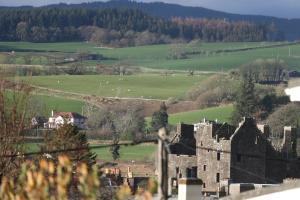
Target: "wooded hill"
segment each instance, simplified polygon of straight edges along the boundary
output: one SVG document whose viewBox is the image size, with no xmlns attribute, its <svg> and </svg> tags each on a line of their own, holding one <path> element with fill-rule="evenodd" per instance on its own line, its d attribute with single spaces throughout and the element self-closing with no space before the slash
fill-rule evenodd
<svg viewBox="0 0 300 200">
<path fill-rule="evenodd" d="M 1 8 L 0 17 L 0 40 L 5 41 L 22 41 L 43 42 L 76 41 L 91 40 L 103 44 L 113 44 L 116 46 L 131 46 L 141 44 L 167 43 L 175 39 L 180 40 L 189 41 L 195 39 L 212 42 L 217 41 L 261 41 L 273 39 L 269 36 L 275 34 L 276 30 L 272 26 L 266 25 L 260 25 L 243 21 L 236 21 L 232 22 L 224 20 L 190 19 L 175 18 L 169 19 L 151 16 L 138 9 L 121 8 L 89 8 L 89 6 L 76 7 L 72 6 L 68 7 L 59 5 L 55 6 L 35 8 L 30 7 L 14 8 Z"/>
<path fill-rule="evenodd" d="M 300 37 L 300 19 L 289 19 L 266 16 L 254 15 L 248 15 L 234 14 L 212 10 L 201 7 L 192 7 L 173 4 L 164 3 L 160 2 L 148 3 L 137 2 L 125 0 L 114 0 L 106 2 L 96 2 L 77 4 L 62 4 L 50 5 L 49 7 L 81 8 L 128 8 L 139 9 L 152 16 L 162 17 L 168 19 L 175 17 L 188 18 L 196 18 L 219 19 L 231 21 L 246 21 L 251 22 L 257 24 L 268 25 L 272 25 L 275 30 L 271 36 L 270 34 L 268 40 L 298 40 Z"/>
</svg>

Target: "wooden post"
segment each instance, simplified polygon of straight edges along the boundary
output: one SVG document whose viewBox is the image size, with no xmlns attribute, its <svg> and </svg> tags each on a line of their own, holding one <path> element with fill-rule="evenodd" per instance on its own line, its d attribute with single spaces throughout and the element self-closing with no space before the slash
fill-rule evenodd
<svg viewBox="0 0 300 200">
<path fill-rule="evenodd" d="M 158 143 L 158 185 L 159 183 L 158 191 L 159 199 L 162 200 L 167 200 L 168 198 L 168 157 L 167 144 L 166 144 L 168 133 L 166 129 L 167 128 L 161 128 L 158 133 L 159 138 Z"/>
</svg>

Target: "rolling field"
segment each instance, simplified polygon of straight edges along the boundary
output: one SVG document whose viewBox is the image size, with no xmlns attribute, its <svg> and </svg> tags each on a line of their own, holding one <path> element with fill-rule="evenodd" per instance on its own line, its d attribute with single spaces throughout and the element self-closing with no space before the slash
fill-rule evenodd
<svg viewBox="0 0 300 200">
<path fill-rule="evenodd" d="M 147 161 L 154 160 L 154 154 L 156 150 L 157 146 L 154 144 L 141 144 L 143 145 L 129 146 L 122 146 L 120 149 L 120 160 L 123 161 L 129 161 L 133 160 L 138 161 Z M 100 148 L 98 149 L 92 149 L 92 153 L 93 152 L 97 154 L 97 159 L 105 161 L 113 161 L 112 156 L 112 155 L 109 148 Z M 39 152 L 41 143 L 28 143 L 25 145 L 27 153 L 28 152 Z M 94 146 L 93 144 L 90 146 Z"/>
<path fill-rule="evenodd" d="M 42 109 L 43 109 L 41 114 L 45 114 L 43 115 L 48 116 L 51 114 L 51 110 L 64 111 L 81 113 L 82 112 L 82 108 L 84 105 L 84 103 L 85 102 L 68 99 L 57 97 L 53 97 L 41 95 L 32 95 L 33 102 L 37 102 L 42 105 Z"/>
<path fill-rule="evenodd" d="M 209 76 L 207 75 L 201 75 L 189 76 L 182 74 L 176 74 L 168 76 L 145 74 L 137 74 L 139 75 L 134 75 L 119 77 L 121 76 L 97 75 L 84 75 L 72 76 L 68 75 L 52 76 L 35 76 L 23 79 L 31 84 L 39 86 L 67 92 L 71 92 L 89 95 L 94 95 L 106 97 L 128 97 L 152 99 L 167 99 L 170 97 L 174 97 L 181 98 L 185 96 L 187 91 L 195 85 L 200 83 L 203 80 Z"/>
<path fill-rule="evenodd" d="M 233 111 L 233 106 L 231 105 L 227 105 L 229 106 L 224 106 L 209 108 L 194 111 L 179 113 L 174 114 L 169 116 L 169 123 L 174 125 L 181 122 L 184 123 L 191 124 L 196 123 L 201 121 L 205 118 L 208 120 L 216 120 L 216 119 L 220 122 L 229 122 L 230 120 L 231 115 Z"/>
<path fill-rule="evenodd" d="M 154 160 L 154 154 L 156 150 L 157 146 L 154 144 L 141 144 L 143 145 L 131 146 L 125 146 L 120 148 L 120 160 L 123 161 L 132 161 L 130 160 L 139 161 L 147 161 Z M 93 149 L 92 151 L 96 153 L 97 155 L 97 159 L 103 160 L 106 161 L 112 161 L 112 155 L 108 148 L 103 148 L 101 149 Z"/>
<path fill-rule="evenodd" d="M 187 44 L 188 45 L 155 45 L 135 47 L 119 48 L 114 49 L 97 47 L 93 44 L 80 42 L 64 43 L 38 43 L 16 42 L 0 42 L 0 51 L 14 51 L 21 55 L 34 52 L 40 54 L 42 57 L 41 63 L 45 62 L 44 60 L 43 54 L 48 55 L 55 54 L 74 53 L 83 51 L 102 54 L 106 59 L 101 61 L 101 63 L 108 64 L 113 64 L 126 61 L 129 65 L 157 69 L 186 70 L 191 69 L 201 71 L 227 71 L 248 62 L 261 58 L 275 58 L 282 59 L 289 65 L 291 69 L 300 69 L 300 45 L 292 45 L 279 47 L 265 48 L 267 46 L 273 45 L 278 43 L 259 42 L 245 43 L 203 43 L 191 45 Z M 169 55 L 175 47 L 188 54 L 187 59 L 170 59 Z M 98 63 L 98 61 L 85 61 L 84 65 L 94 65 Z M 259 48 L 245 51 L 245 48 L 252 48 L 257 47 Z M 16 62 L 20 64 L 23 58 L 19 58 Z M 40 59 L 34 58 L 34 63 L 38 63 Z M 223 51 L 228 50 L 232 52 L 215 52 L 218 51 Z"/>
<path fill-rule="evenodd" d="M 208 120 L 216 120 L 216 119 L 220 122 L 230 122 L 230 118 L 233 111 L 233 105 L 225 105 L 225 106 L 206 108 L 202 109 L 193 111 L 178 113 L 169 115 L 169 123 L 173 125 L 175 125 L 179 123 L 193 124 L 201 121 L 205 118 Z M 146 120 L 148 126 L 150 126 L 151 117 L 147 117 Z"/>
</svg>

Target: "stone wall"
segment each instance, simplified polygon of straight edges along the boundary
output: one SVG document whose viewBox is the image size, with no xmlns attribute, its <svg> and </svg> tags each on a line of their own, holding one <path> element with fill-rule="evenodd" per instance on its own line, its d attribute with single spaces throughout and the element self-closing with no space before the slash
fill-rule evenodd
<svg viewBox="0 0 300 200">
<path fill-rule="evenodd" d="M 231 157 L 232 155 L 230 166 L 231 164 L 231 181 L 235 183 L 267 183 L 266 176 L 266 145 L 267 141 L 265 137 L 261 131 L 257 128 L 255 120 L 250 118 L 246 118 L 240 125 L 231 138 Z"/>
<path fill-rule="evenodd" d="M 203 192 L 210 193 L 216 193 L 214 192 L 225 190 L 225 189 L 220 187 L 220 183 L 221 181 L 230 179 L 230 162 L 231 158 L 230 151 L 230 140 L 225 139 L 229 137 L 223 137 L 230 134 L 228 131 L 230 131 L 231 127 L 227 125 L 220 126 L 220 125 L 212 123 L 204 123 L 201 124 L 197 133 L 197 152 L 198 172 L 198 176 L 203 182 Z"/>
<path fill-rule="evenodd" d="M 197 124 L 197 131 L 195 134 L 191 125 L 180 124 L 177 128 L 177 133 L 170 147 L 172 152 L 169 156 L 169 183 L 171 187 L 173 182 L 179 178 L 192 177 L 196 176 L 203 181 L 202 192 L 205 194 L 220 194 L 218 195 L 228 194 L 230 184 L 237 183 L 270 184 L 276 184 L 281 182 L 286 178 L 300 178 L 300 163 L 295 154 L 296 144 L 296 130 L 290 127 L 285 127 L 284 132 L 284 137 L 276 149 L 273 145 L 270 136 L 270 128 L 266 125 L 257 125 L 253 118 L 246 118 L 240 123 L 238 128 L 231 126 L 225 123 L 221 124 L 205 121 Z"/>
<path fill-rule="evenodd" d="M 168 158 L 169 160 L 168 170 L 169 184 L 169 192 L 171 195 L 172 191 L 176 190 L 178 186 L 178 182 L 179 178 L 188 178 L 192 177 L 196 178 L 197 176 L 197 157 L 194 155 L 183 155 L 169 154 Z"/>
</svg>

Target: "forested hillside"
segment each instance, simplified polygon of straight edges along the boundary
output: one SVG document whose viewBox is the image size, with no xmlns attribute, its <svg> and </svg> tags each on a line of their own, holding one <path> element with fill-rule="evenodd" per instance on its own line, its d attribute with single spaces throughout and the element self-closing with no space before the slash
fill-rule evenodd
<svg viewBox="0 0 300 200">
<path fill-rule="evenodd" d="M 47 7 L 37 8 L 26 8 L 2 8 L 0 14 L 0 40 L 5 41 L 20 41 L 43 42 L 76 41 L 82 41 L 89 40 L 101 44 L 109 44 L 117 46 L 131 46 L 143 44 L 168 43 L 176 39 L 187 41 L 198 39 L 211 42 L 216 41 L 260 41 L 267 40 L 269 35 L 274 33 L 272 27 L 264 25 L 258 25 L 243 21 L 230 22 L 225 20 L 191 19 L 185 19 L 179 18 L 167 19 L 151 16 L 137 9 L 118 8 L 120 9 L 108 8 L 101 9 L 83 8 Z"/>
<path fill-rule="evenodd" d="M 174 17 L 189 18 L 196 18 L 219 19 L 225 19 L 229 21 L 246 21 L 258 24 L 269 25 L 273 26 L 274 30 L 272 35 L 269 35 L 269 40 L 298 40 L 300 37 L 300 19 L 288 19 L 265 16 L 253 15 L 244 15 L 227 13 L 208 9 L 200 7 L 192 7 L 173 4 L 163 3 L 159 2 L 151 3 L 147 3 L 137 2 L 125 0 L 113 0 L 106 2 L 96 2 L 77 4 L 69 4 L 71 5 L 63 4 L 52 5 L 48 7 L 82 8 L 128 8 L 139 9 L 152 16 L 162 17 L 166 19 L 170 19 Z"/>
</svg>

